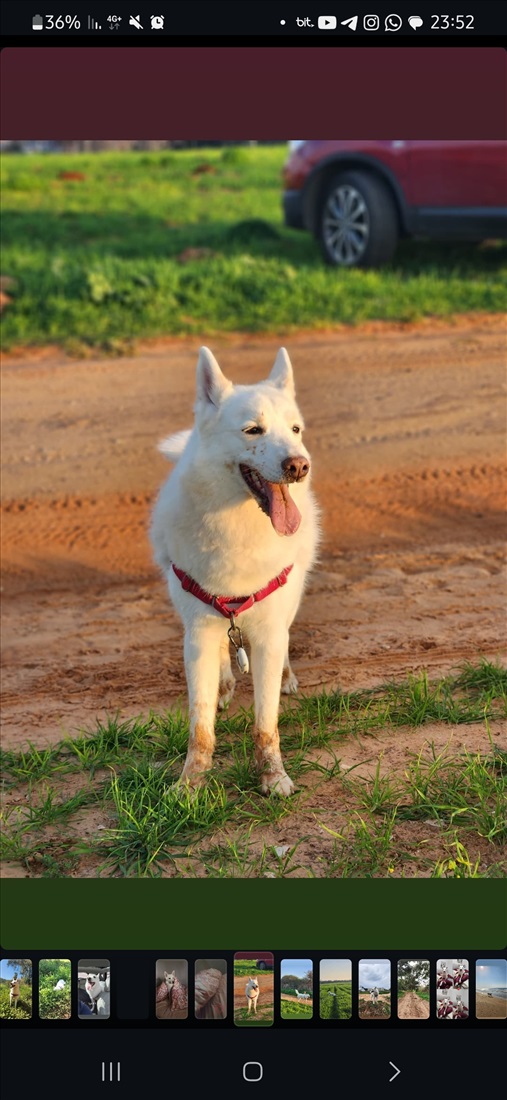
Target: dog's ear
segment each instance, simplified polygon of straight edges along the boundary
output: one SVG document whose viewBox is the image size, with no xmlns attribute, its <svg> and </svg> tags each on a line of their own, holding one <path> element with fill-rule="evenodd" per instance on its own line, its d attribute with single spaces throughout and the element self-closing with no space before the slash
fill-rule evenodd
<svg viewBox="0 0 507 1100">
<path fill-rule="evenodd" d="M 282 347 L 279 350 L 273 368 L 269 377 L 269 381 L 274 382 L 277 387 L 281 389 L 287 389 L 293 398 L 295 395 L 295 389 L 293 371 L 289 356 L 286 349 Z"/>
<path fill-rule="evenodd" d="M 223 399 L 232 389 L 232 383 L 225 378 L 215 358 L 209 349 L 203 346 L 200 350 L 197 367 L 197 402 L 205 405 L 210 404 L 218 407 Z"/>
</svg>

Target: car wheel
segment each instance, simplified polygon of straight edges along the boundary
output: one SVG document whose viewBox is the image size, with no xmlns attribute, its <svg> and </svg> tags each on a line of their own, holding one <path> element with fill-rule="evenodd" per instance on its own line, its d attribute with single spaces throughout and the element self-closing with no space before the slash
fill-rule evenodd
<svg viewBox="0 0 507 1100">
<path fill-rule="evenodd" d="M 326 187 L 323 195 L 319 217 L 318 235 L 326 262 L 335 266 L 352 267 L 356 266 L 369 267 L 378 266 L 389 261 L 394 253 L 398 239 L 398 219 L 393 199 L 386 185 L 381 181 L 369 174 L 360 172 L 343 172 L 332 179 Z"/>
<path fill-rule="evenodd" d="M 260 960 L 257 965 L 259 969 L 264 970 L 266 967 L 266 962 L 265 964 L 264 960 Z"/>
</svg>

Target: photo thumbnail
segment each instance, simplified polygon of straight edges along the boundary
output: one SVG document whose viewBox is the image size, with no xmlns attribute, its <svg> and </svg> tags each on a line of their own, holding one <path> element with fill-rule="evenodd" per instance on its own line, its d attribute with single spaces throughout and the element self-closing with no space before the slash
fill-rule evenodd
<svg viewBox="0 0 507 1100">
<path fill-rule="evenodd" d="M 320 1008 L 320 1018 L 333 1020 L 350 1019 L 352 1014 L 352 962 L 347 959 L 323 959 L 320 963 L 319 986 Z"/>
<path fill-rule="evenodd" d="M 271 952 L 261 951 L 239 951 L 234 954 L 234 1023 L 238 1026 L 250 1026 L 254 1027 L 271 1026 L 274 1021 L 274 957 Z"/>
<path fill-rule="evenodd" d="M 507 961 L 503 959 L 491 959 L 478 959 L 476 963 L 476 1018 L 481 1019 L 507 1019 Z"/>
<path fill-rule="evenodd" d="M 280 975 L 280 989 L 281 995 L 280 1012 L 283 1020 L 307 1020 L 313 1018 L 313 963 L 311 959 L 292 958 L 282 960 Z"/>
<path fill-rule="evenodd" d="M 30 1019 L 32 1015 L 32 961 L 28 959 L 9 959 L 5 958 L 0 961 L 0 1019 Z"/>
<path fill-rule="evenodd" d="M 436 1004 L 436 1018 L 452 1020 L 468 1019 L 469 1013 L 469 964 L 467 959 L 442 959 L 437 961 L 436 970 L 436 987 L 437 991 Z"/>
<path fill-rule="evenodd" d="M 388 1019 L 391 1014 L 391 962 L 386 959 L 364 959 L 359 961 L 358 982 L 359 1006 L 359 1018 L 364 1019 Z"/>
<path fill-rule="evenodd" d="M 161 959 L 156 962 L 156 1013 L 157 1019 L 186 1019 L 188 1015 L 188 962 L 183 959 Z"/>
<path fill-rule="evenodd" d="M 93 1017 L 103 1019 L 109 1018 L 111 1009 L 110 1002 L 110 960 L 99 960 L 81 959 L 78 963 L 78 986 L 77 990 L 78 1002 L 78 1017 L 81 1019 Z"/>
<path fill-rule="evenodd" d="M 69 1019 L 71 1015 L 71 965 L 70 960 L 62 959 L 44 959 L 39 961 L 39 1018 L 44 1019 Z"/>
<path fill-rule="evenodd" d="M 227 1015 L 227 961 L 223 959 L 197 959 L 195 965 L 194 991 L 195 1007 L 195 1018 L 199 1020 L 224 1020 Z"/>
<path fill-rule="evenodd" d="M 397 989 L 398 993 L 397 1008 L 398 1019 L 428 1019 L 430 1015 L 430 964 L 428 960 L 420 959 L 418 960 L 399 960 L 397 966 Z"/>
</svg>

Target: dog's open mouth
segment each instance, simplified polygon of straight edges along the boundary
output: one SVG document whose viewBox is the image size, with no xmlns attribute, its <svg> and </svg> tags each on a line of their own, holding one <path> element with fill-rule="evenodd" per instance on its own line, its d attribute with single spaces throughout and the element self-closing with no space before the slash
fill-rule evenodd
<svg viewBox="0 0 507 1100">
<path fill-rule="evenodd" d="M 240 471 L 245 483 L 264 513 L 268 515 L 275 530 L 281 536 L 294 534 L 298 529 L 301 522 L 301 515 L 290 494 L 288 485 L 284 483 L 278 483 L 268 482 L 253 468 L 240 463 Z"/>
</svg>

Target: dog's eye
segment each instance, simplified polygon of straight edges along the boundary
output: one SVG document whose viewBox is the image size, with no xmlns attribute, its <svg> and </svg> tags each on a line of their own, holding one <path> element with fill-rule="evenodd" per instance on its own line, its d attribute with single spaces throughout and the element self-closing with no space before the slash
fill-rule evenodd
<svg viewBox="0 0 507 1100">
<path fill-rule="evenodd" d="M 292 429 L 295 434 L 299 434 L 301 430 L 299 425 L 294 425 Z"/>
<path fill-rule="evenodd" d="M 256 425 L 248 428 L 243 429 L 244 434 L 254 435 L 258 435 L 263 434 L 263 430 L 260 426 Z"/>
</svg>

